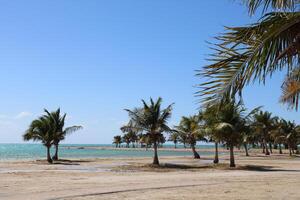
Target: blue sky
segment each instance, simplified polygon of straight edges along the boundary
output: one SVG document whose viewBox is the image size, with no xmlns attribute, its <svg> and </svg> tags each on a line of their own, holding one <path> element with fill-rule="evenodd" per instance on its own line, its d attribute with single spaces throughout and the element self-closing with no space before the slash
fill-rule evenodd
<svg viewBox="0 0 300 200">
<path fill-rule="evenodd" d="M 2 0 L 0 8 L 0 89 L 1 93 L 0 106 L 0 142 L 22 142 L 21 136 L 31 121 L 42 113 L 44 107 L 53 110 L 59 107 L 68 114 L 68 125 L 83 125 L 84 129 L 67 138 L 66 143 L 111 143 L 113 135 L 120 134 L 119 127 L 127 121 L 127 115 L 124 109 L 139 106 L 141 99 L 163 97 L 165 105 L 175 102 L 173 116 L 169 124 L 176 124 L 182 115 L 194 114 L 199 106 L 194 94 L 197 90 L 194 86 L 202 80 L 194 76 L 195 71 L 208 63 L 204 60 L 210 52 L 206 41 L 211 41 L 213 36 L 223 31 L 223 25 L 241 25 L 251 23 L 255 18 L 250 19 L 247 13 L 247 9 L 236 1 L 228 0 L 213 0 L 207 1 L 189 0 L 185 1 L 163 0 L 92 0 L 86 1 L 82 0 L 22 1 Z M 298 121 L 298 113 L 287 110 L 285 106 L 279 104 L 280 86 L 284 74 L 277 74 L 264 86 L 253 85 L 245 90 L 244 95 L 245 104 L 250 108 L 262 105 L 277 115 Z"/>
</svg>

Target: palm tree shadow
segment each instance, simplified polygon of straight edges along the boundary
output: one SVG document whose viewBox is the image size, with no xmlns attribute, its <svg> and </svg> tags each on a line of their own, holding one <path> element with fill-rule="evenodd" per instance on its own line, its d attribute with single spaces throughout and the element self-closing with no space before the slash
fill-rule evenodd
<svg viewBox="0 0 300 200">
<path fill-rule="evenodd" d="M 240 166 L 235 169 L 240 170 L 252 171 L 265 172 L 300 172 L 300 170 L 283 169 L 275 168 L 274 166 L 270 166 L 254 165 L 246 165 L 244 166 Z"/>
<path fill-rule="evenodd" d="M 152 167 L 164 169 L 183 169 L 181 170 L 188 169 L 202 169 L 211 168 L 214 166 L 208 165 L 190 165 L 180 164 L 168 163 L 164 163 L 157 166 L 149 165 Z"/>
<path fill-rule="evenodd" d="M 92 161 L 84 160 L 77 160 L 61 159 L 57 160 L 59 161 L 54 161 L 53 164 L 62 165 L 80 165 L 80 163 L 87 163 Z"/>
<path fill-rule="evenodd" d="M 56 161 L 52 161 L 54 162 L 51 164 L 56 165 L 80 165 L 80 163 L 86 163 L 91 162 L 93 161 L 83 160 L 74 160 L 64 159 L 60 159 Z M 39 164 L 50 164 L 46 161 L 48 160 L 36 160 L 36 163 Z"/>
</svg>

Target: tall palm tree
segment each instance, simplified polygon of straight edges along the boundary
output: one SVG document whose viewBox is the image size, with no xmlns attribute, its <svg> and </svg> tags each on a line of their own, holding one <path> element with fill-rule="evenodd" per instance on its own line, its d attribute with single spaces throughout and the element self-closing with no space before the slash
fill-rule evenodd
<svg viewBox="0 0 300 200">
<path fill-rule="evenodd" d="M 60 109 L 59 107 L 56 111 L 52 112 L 50 112 L 46 109 L 44 109 L 45 113 L 46 113 L 45 117 L 49 118 L 50 122 L 52 123 L 55 128 L 53 136 L 53 144 L 55 147 L 55 153 L 52 159 L 54 160 L 58 160 L 58 155 L 59 143 L 66 138 L 67 135 L 76 131 L 83 128 L 81 127 L 83 126 L 73 126 L 65 128 L 64 125 L 65 127 L 66 114 L 61 115 Z"/>
<path fill-rule="evenodd" d="M 26 141 L 32 140 L 35 141 L 41 141 L 44 146 L 46 147 L 47 151 L 47 161 L 50 163 L 52 163 L 52 159 L 50 153 L 50 149 L 52 145 L 55 127 L 54 127 L 49 118 L 42 116 L 35 120 L 31 123 L 28 129 L 23 136 L 23 139 Z"/>
<path fill-rule="evenodd" d="M 232 98 L 237 94 L 241 94 L 244 86 L 254 81 L 258 81 L 264 83 L 266 79 L 276 72 L 285 70 L 288 73 L 296 68 L 299 69 L 300 65 L 300 14 L 299 10 L 300 0 L 246 0 L 244 1 L 249 8 L 249 13 L 253 14 L 259 7 L 263 7 L 263 17 L 257 22 L 247 26 L 237 27 L 226 27 L 226 32 L 216 37 L 217 41 L 213 48 L 215 52 L 208 60 L 212 62 L 197 73 L 197 74 L 206 80 L 200 84 L 201 88 L 198 95 L 205 98 L 202 99 L 204 103 L 213 103 L 223 101 L 229 94 Z M 294 92 L 287 98 L 283 98 L 297 108 L 298 96 L 298 92 Z M 300 78 L 299 72 L 296 78 Z M 291 87 L 295 87 L 293 84 Z"/>
<path fill-rule="evenodd" d="M 119 147 L 120 149 L 120 145 L 122 141 L 122 137 L 119 135 L 118 135 L 114 136 L 114 138 L 113 142 L 116 146 L 116 148 Z"/>
<path fill-rule="evenodd" d="M 173 104 L 169 105 L 166 109 L 161 109 L 162 98 L 159 97 L 155 103 L 151 97 L 150 100 L 150 104 L 149 104 L 142 100 L 143 106 L 140 108 L 136 108 L 132 110 L 126 109 L 132 122 L 131 128 L 133 127 L 143 131 L 145 135 L 149 137 L 153 146 L 154 150 L 153 165 L 159 165 L 159 162 L 157 150 L 158 144 L 162 138 L 164 132 L 172 132 L 171 128 L 167 125 L 167 121 L 171 118 L 172 106 Z"/>
<path fill-rule="evenodd" d="M 276 120 L 277 118 L 272 116 L 272 113 L 271 113 L 267 111 L 260 111 L 256 113 L 255 113 L 253 117 L 253 121 L 252 126 L 256 133 L 260 135 L 262 139 L 262 143 L 264 148 L 265 148 L 265 155 L 270 155 L 270 153 L 268 147 L 268 143 L 269 143 L 271 138 L 271 134 L 272 130 L 274 130 L 276 124 Z"/>
<path fill-rule="evenodd" d="M 202 140 L 202 141 L 206 141 L 206 138 L 205 138 L 202 130 L 201 130 L 199 118 L 198 116 L 194 115 L 195 116 L 186 117 L 182 117 L 182 118 L 178 126 L 176 126 L 176 130 L 181 134 L 187 135 L 186 136 L 187 140 L 186 140 L 189 145 L 190 145 L 195 159 L 200 159 L 200 156 L 196 150 L 196 142 Z"/>
</svg>

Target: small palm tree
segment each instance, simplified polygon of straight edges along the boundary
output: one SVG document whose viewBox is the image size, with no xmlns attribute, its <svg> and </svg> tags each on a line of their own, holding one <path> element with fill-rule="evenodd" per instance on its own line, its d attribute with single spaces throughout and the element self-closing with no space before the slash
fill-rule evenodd
<svg viewBox="0 0 300 200">
<path fill-rule="evenodd" d="M 151 97 L 150 99 L 150 104 L 148 104 L 142 99 L 143 107 L 139 108 L 136 108 L 132 110 L 126 109 L 132 122 L 129 128 L 134 128 L 143 131 L 145 135 L 149 137 L 152 144 L 153 144 L 154 152 L 153 165 L 159 165 L 158 153 L 157 152 L 158 144 L 162 142 L 162 137 L 164 132 L 172 132 L 171 128 L 167 125 L 167 121 L 171 118 L 172 105 L 174 104 L 169 105 L 166 109 L 161 109 L 162 98 L 158 98 L 155 103 Z"/>
<path fill-rule="evenodd" d="M 114 138 L 113 142 L 116 146 L 117 149 L 119 147 L 120 149 L 120 145 L 122 141 L 122 137 L 119 135 L 118 135 L 114 136 Z"/>
<path fill-rule="evenodd" d="M 206 141 L 206 139 L 204 136 L 199 123 L 199 117 L 195 115 L 194 116 L 186 117 L 182 117 L 179 126 L 176 127 L 177 130 L 180 134 L 185 135 L 187 139 L 186 140 L 189 145 L 190 145 L 195 159 L 200 159 L 200 155 L 197 152 L 195 146 L 197 141 Z"/>
<path fill-rule="evenodd" d="M 76 131 L 83 128 L 81 127 L 83 126 L 73 126 L 65 128 L 64 129 L 65 124 L 66 114 L 61 115 L 60 109 L 59 107 L 56 111 L 52 112 L 50 112 L 46 109 L 44 110 L 46 114 L 45 117 L 49 118 L 50 122 L 52 123 L 55 128 L 53 136 L 53 144 L 55 147 L 55 153 L 52 159 L 54 160 L 58 160 L 58 155 L 59 143 L 67 137 L 65 136 Z"/>
<path fill-rule="evenodd" d="M 217 114 L 217 122 L 214 129 L 218 133 L 220 141 L 224 142 L 229 148 L 230 150 L 230 167 L 235 167 L 234 151 L 234 147 L 240 145 L 242 142 L 242 138 L 243 140 L 242 134 L 245 130 L 245 126 L 246 122 L 244 116 L 245 109 L 244 108 L 241 104 L 237 104 L 233 101 L 228 101 L 221 107 L 220 108 L 218 113 Z"/>
<path fill-rule="evenodd" d="M 268 148 L 268 144 L 270 141 L 271 137 L 271 132 L 275 127 L 277 118 L 272 116 L 272 113 L 271 113 L 267 111 L 259 111 L 253 115 L 253 122 L 251 126 L 252 126 L 253 130 L 255 130 L 256 134 L 258 134 L 260 135 L 262 140 L 263 146 L 265 149 L 265 155 L 270 155 L 270 153 Z"/>
<path fill-rule="evenodd" d="M 216 104 L 215 105 L 207 106 L 205 110 L 202 113 L 202 118 L 204 122 L 204 126 L 203 126 L 205 134 L 209 139 L 209 141 L 211 141 L 215 143 L 215 154 L 213 162 L 214 163 L 216 164 L 220 162 L 219 161 L 218 144 L 219 144 L 221 140 L 221 136 L 220 132 L 216 130 L 216 125 L 218 122 L 217 114 L 218 114 L 220 106 Z"/>
<path fill-rule="evenodd" d="M 50 148 L 51 148 L 54 137 L 54 132 L 55 128 L 51 122 L 50 119 L 44 116 L 41 117 L 33 121 L 30 125 L 28 129 L 23 136 L 23 139 L 26 141 L 32 140 L 35 141 L 41 141 L 44 146 L 46 147 L 47 151 L 47 161 L 50 163 L 52 163 L 52 159 L 50 153 Z"/>
<path fill-rule="evenodd" d="M 280 122 L 281 126 L 280 128 L 285 138 L 285 141 L 288 146 L 290 156 L 295 151 L 293 150 L 297 150 L 297 147 L 300 141 L 300 136 L 299 127 L 293 122 L 282 119 Z"/>
<path fill-rule="evenodd" d="M 175 144 L 174 145 L 175 150 L 177 148 L 177 144 L 179 139 L 179 134 L 177 132 L 173 132 L 173 134 L 172 132 L 169 138 L 169 141 L 171 141 Z"/>
</svg>

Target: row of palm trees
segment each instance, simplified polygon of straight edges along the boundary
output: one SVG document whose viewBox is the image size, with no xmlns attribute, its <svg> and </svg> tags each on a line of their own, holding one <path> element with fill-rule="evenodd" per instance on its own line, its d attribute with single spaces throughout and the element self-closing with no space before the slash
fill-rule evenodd
<svg viewBox="0 0 300 200">
<path fill-rule="evenodd" d="M 160 142 L 160 138 L 163 137 L 163 133 L 169 133 L 171 138 L 175 144 L 180 141 L 185 145 L 188 144 L 191 148 L 195 159 L 201 158 L 195 147 L 198 141 L 215 142 L 215 154 L 214 163 L 219 163 L 218 149 L 218 145 L 224 145 L 229 149 L 230 155 L 230 167 L 235 167 L 234 150 L 235 147 L 239 148 L 242 146 L 245 148 L 246 156 L 249 156 L 248 149 L 250 145 L 255 146 L 262 146 L 263 152 L 267 155 L 271 155 L 273 147 L 279 149 L 279 153 L 282 153 L 282 145 L 288 149 L 291 155 L 298 152 L 297 144 L 300 144 L 300 127 L 293 122 L 274 116 L 269 112 L 261 110 L 261 106 L 248 112 L 241 102 L 236 102 L 229 98 L 221 104 L 207 106 L 196 115 L 188 117 L 182 117 L 180 123 L 172 129 L 167 124 L 169 117 L 170 119 L 173 104 L 169 105 L 166 109 L 161 109 L 162 98 L 159 98 L 155 103 L 151 98 L 149 104 L 142 100 L 143 106 L 130 110 L 126 110 L 129 114 L 130 122 L 121 128 L 123 130 L 139 133 L 139 138 L 146 137 L 150 139 L 149 144 L 153 146 L 154 152 L 153 165 L 159 165 L 157 151 L 157 147 Z M 115 136 L 115 144 L 117 137 L 121 143 L 121 136 Z"/>
<path fill-rule="evenodd" d="M 45 114 L 41 116 L 36 120 L 32 121 L 28 129 L 23 136 L 23 140 L 27 141 L 31 140 L 35 141 L 39 141 L 46 147 L 47 151 L 47 161 L 50 163 L 59 159 L 58 154 L 59 147 L 59 143 L 66 138 L 67 135 L 78 130 L 82 128 L 82 126 L 73 126 L 65 128 L 66 114 L 61 114 L 60 108 L 53 112 L 44 109 Z M 50 154 L 50 149 L 53 145 L 55 148 L 55 153 L 52 158 Z"/>
</svg>

